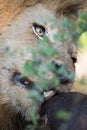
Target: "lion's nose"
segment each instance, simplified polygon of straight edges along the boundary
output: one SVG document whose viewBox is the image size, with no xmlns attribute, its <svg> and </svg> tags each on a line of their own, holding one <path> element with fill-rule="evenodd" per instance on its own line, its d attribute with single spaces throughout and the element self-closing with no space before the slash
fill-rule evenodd
<svg viewBox="0 0 87 130">
<path fill-rule="evenodd" d="M 55 61 L 52 61 L 53 69 L 54 67 L 53 71 L 56 75 L 57 76 L 60 83 L 65 83 L 69 82 L 70 78 L 69 80 L 68 72 L 64 65 L 56 63 Z"/>
</svg>

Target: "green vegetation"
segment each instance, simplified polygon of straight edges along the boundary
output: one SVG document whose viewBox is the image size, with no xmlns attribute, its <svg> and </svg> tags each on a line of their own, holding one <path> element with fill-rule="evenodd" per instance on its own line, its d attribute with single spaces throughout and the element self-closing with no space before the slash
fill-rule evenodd
<svg viewBox="0 0 87 130">
<path fill-rule="evenodd" d="M 50 60 L 52 56 L 56 57 L 56 48 L 52 47 L 49 43 L 49 39 L 46 37 L 44 37 L 43 40 L 39 40 L 36 46 L 36 48 L 29 48 L 29 52 L 30 50 L 32 54 L 32 62 L 26 61 L 26 62 L 23 67 L 24 73 L 25 75 L 31 77 L 29 78 L 33 78 L 35 82 L 35 85 L 39 90 L 40 91 L 38 92 L 32 91 L 30 96 L 34 98 L 35 100 L 36 101 L 32 104 L 35 106 L 32 107 L 36 108 L 35 105 L 38 106 L 37 105 L 39 101 L 43 101 L 43 95 L 42 98 L 39 92 L 47 91 L 50 86 L 50 89 L 53 85 L 55 89 L 58 88 L 59 83 L 57 78 L 54 75 L 52 78 L 48 78 L 47 76 L 49 73 L 49 72 L 54 70 L 54 65 L 50 64 Z M 81 44 L 79 44 L 78 40 L 82 33 L 87 31 L 87 14 L 79 12 L 79 14 L 78 12 L 79 18 L 77 22 L 72 22 L 75 21 L 76 17 L 72 16 L 73 21 L 66 18 L 64 18 L 63 22 L 62 20 L 62 24 L 63 32 L 54 36 L 56 40 L 61 41 L 69 41 L 72 45 L 73 43 L 75 44 L 79 47 L 82 47 Z M 33 121 L 35 126 L 36 124 L 37 126 L 36 119 L 39 117 L 37 116 L 36 115 L 36 109 L 33 109 L 31 114 L 31 118 Z M 65 119 L 71 115 L 67 113 L 62 111 L 56 115 L 58 116 L 56 117 L 63 118 Z M 56 25 L 56 23 L 54 20 L 55 26 L 59 26 L 60 25 Z M 81 82 L 82 83 L 84 83 L 83 79 Z M 64 69 L 63 67 L 62 69 Z"/>
<path fill-rule="evenodd" d="M 61 110 L 61 112 L 60 110 L 57 114 L 57 118 L 62 119 L 62 120 L 65 119 L 66 120 L 70 118 L 71 114 L 69 112 Z"/>
</svg>

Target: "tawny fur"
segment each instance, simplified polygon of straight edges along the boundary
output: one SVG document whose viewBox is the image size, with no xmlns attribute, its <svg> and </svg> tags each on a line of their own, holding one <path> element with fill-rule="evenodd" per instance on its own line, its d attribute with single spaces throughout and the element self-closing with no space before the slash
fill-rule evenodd
<svg viewBox="0 0 87 130">
<path fill-rule="evenodd" d="M 0 126 L 0 130 L 18 130 L 22 128 L 20 118 L 16 116 L 18 114 L 16 113 L 21 113 L 23 118 L 24 115 L 27 120 L 29 117 L 28 113 L 32 108 L 32 99 L 29 98 L 29 91 L 13 83 L 11 79 L 13 74 L 16 70 L 22 73 L 23 73 L 21 68 L 24 64 L 26 60 L 32 60 L 32 56 L 31 55 L 27 50 L 27 48 L 34 46 L 35 46 L 38 40 L 36 36 L 33 32 L 31 27 L 33 22 L 37 22 L 42 25 L 48 27 L 50 31 L 48 37 L 52 46 L 57 46 L 58 53 L 58 57 L 54 58 L 53 56 L 52 58 L 55 62 L 59 64 L 60 63 L 64 64 L 70 73 L 74 73 L 75 71 L 73 63 L 71 59 L 72 56 L 76 57 L 77 53 L 76 47 L 74 45 L 65 42 L 61 43 L 59 41 L 55 41 L 52 36 L 56 30 L 57 34 L 60 30 L 60 29 L 54 27 L 54 30 L 51 29 L 50 24 L 52 24 L 50 20 L 55 18 L 59 20 L 61 24 L 61 20 L 63 19 L 64 15 L 69 16 L 72 14 L 77 14 L 78 9 L 82 9 L 86 7 L 87 3 L 87 1 L 79 0 L 79 2 L 74 0 L 66 0 L 65 2 L 60 0 L 50 0 L 50 3 L 49 0 L 33 0 L 35 1 L 29 0 L 12 0 L 14 1 L 8 0 L 1 0 L 0 3 L 0 88 L 0 114 L 0 121 L 3 125 Z M 64 91 L 69 91 L 73 85 L 74 80 L 71 80 L 71 82 L 67 84 L 63 85 L 61 85 L 61 90 Z M 14 120 L 18 120 L 19 124 L 15 124 L 21 126 L 15 128 L 14 123 L 11 122 L 14 117 Z M 47 17 L 48 15 L 48 19 L 43 24 L 37 19 L 43 19 Z M 10 53 L 6 52 L 9 50 Z M 72 12 L 70 12 L 71 10 L 72 8 Z M 22 56 L 21 54 L 22 51 Z M 11 127 L 9 126 L 12 125 Z"/>
</svg>

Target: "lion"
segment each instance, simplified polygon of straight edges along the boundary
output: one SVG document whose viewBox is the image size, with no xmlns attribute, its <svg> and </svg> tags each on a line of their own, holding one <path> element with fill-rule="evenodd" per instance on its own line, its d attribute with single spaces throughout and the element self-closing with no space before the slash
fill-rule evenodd
<svg viewBox="0 0 87 130">
<path fill-rule="evenodd" d="M 43 36 L 46 35 L 49 39 L 51 45 L 57 48 L 58 56 L 57 58 L 52 57 L 52 61 L 56 68 L 57 69 L 64 65 L 69 74 L 75 73 L 75 64 L 77 57 L 77 49 L 75 45 L 68 42 L 61 42 L 56 40 L 53 36 L 61 31 L 61 27 L 58 28 L 53 24 L 52 20 L 54 19 L 59 20 L 60 26 L 61 26 L 61 22 L 65 16 L 66 16 L 71 19 L 71 15 L 75 14 L 76 16 L 79 9 L 84 9 L 87 4 L 87 1 L 85 0 L 84 1 L 80 0 L 78 2 L 74 0 L 68 1 L 70 0 L 63 1 L 57 0 L 51 1 L 53 0 L 42 0 L 44 1 L 38 0 L 12 0 L 14 1 L 6 0 L 2 0 L 0 3 L 0 129 L 3 130 L 24 130 L 25 128 L 26 120 L 29 120 L 29 113 L 32 109 L 32 104 L 33 100 L 29 96 L 30 89 L 34 86 L 34 80 L 23 76 L 23 71 L 21 68 L 27 60 L 28 61 L 32 61 L 32 55 L 27 50 L 27 48 L 36 46 L 38 39 L 39 39 L 43 40 Z M 74 82 L 74 78 L 72 79 L 65 75 L 57 75 L 60 82 L 60 91 L 67 92 L 68 90 L 69 92 L 72 87 Z"/>
</svg>

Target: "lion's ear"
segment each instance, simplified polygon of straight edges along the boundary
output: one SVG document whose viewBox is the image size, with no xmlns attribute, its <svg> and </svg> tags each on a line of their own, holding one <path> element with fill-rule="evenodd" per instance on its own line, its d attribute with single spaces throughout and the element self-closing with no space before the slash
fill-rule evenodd
<svg viewBox="0 0 87 130">
<path fill-rule="evenodd" d="M 87 0 L 64 0 L 66 1 L 62 0 L 61 1 L 57 8 L 56 13 L 59 14 L 64 14 L 66 16 L 77 15 L 79 10 L 85 11 L 86 10 L 87 12 Z"/>
</svg>

